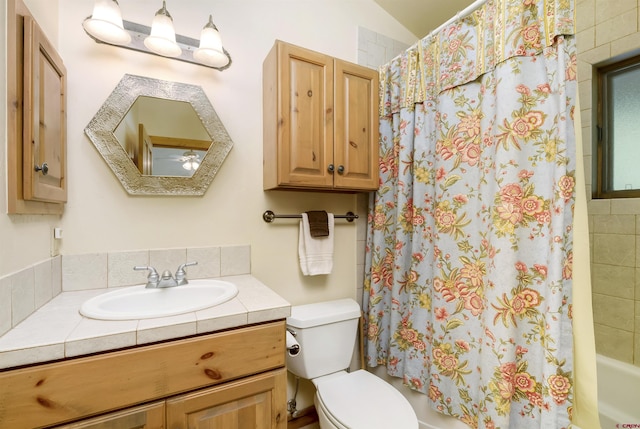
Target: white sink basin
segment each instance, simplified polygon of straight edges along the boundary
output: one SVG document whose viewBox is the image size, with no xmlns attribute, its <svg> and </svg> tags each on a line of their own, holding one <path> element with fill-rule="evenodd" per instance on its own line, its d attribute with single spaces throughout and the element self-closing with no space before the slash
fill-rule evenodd
<svg viewBox="0 0 640 429">
<path fill-rule="evenodd" d="M 233 283 L 215 279 L 191 279 L 187 285 L 165 288 L 147 288 L 143 285 L 129 287 L 98 295 L 84 302 L 79 310 L 83 316 L 95 319 L 108 320 L 123 320 L 142 319 L 171 316 L 205 309 L 228 301 L 236 296 L 238 292 L 237 288 Z"/>
</svg>

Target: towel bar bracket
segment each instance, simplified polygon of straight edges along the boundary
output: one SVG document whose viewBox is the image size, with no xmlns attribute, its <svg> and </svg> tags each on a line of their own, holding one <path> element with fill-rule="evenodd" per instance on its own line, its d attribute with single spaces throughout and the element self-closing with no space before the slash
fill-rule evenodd
<svg viewBox="0 0 640 429">
<path fill-rule="evenodd" d="M 272 210 L 268 210 L 263 213 L 262 217 L 265 222 L 269 223 L 273 222 L 277 218 L 301 218 L 301 214 L 293 215 L 276 215 Z M 356 219 L 358 219 L 358 215 L 354 214 L 354 213 L 350 211 L 343 215 L 334 215 L 334 218 L 341 219 L 345 219 L 349 222 L 353 222 Z"/>
</svg>

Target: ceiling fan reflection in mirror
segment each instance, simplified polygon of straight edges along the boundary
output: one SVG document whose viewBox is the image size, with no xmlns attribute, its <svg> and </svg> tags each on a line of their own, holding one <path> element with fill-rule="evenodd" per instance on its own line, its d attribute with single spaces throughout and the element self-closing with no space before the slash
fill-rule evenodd
<svg viewBox="0 0 640 429">
<path fill-rule="evenodd" d="M 181 158 L 179 158 L 179 162 L 183 162 L 182 167 L 186 170 L 192 170 L 196 171 L 200 164 L 200 157 L 194 150 L 190 150 L 185 152 Z"/>
<path fill-rule="evenodd" d="M 170 148 L 154 147 L 153 154 L 153 175 L 189 177 L 192 176 L 200 165 L 202 159 L 207 151 L 190 149 L 186 151 L 183 149 Z"/>
</svg>

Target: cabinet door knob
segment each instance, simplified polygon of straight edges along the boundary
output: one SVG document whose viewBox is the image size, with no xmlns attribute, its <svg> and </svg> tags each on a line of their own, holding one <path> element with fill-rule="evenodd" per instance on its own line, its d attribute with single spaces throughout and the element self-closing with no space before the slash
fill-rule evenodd
<svg viewBox="0 0 640 429">
<path fill-rule="evenodd" d="M 340 165 L 337 170 L 338 174 L 343 174 L 345 169 L 343 165 Z"/>
<path fill-rule="evenodd" d="M 328 172 L 333 173 L 335 168 L 333 164 L 329 164 L 328 168 Z"/>
<path fill-rule="evenodd" d="M 42 166 L 35 165 L 35 172 L 42 171 L 42 174 L 46 176 L 48 173 L 49 168 L 46 162 L 42 164 Z"/>
</svg>

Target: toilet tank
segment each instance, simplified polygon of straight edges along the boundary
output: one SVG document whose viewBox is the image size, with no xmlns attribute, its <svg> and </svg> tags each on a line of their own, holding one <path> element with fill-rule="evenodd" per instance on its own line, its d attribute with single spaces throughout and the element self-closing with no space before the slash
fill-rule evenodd
<svg viewBox="0 0 640 429">
<path fill-rule="evenodd" d="M 349 367 L 353 354 L 359 319 L 361 313 L 359 305 L 352 299 L 340 299 L 291 307 L 291 316 L 287 318 L 287 328 L 296 332 L 295 339 L 300 345 L 300 352 L 295 356 L 287 355 L 287 369 L 294 374 L 305 379 L 311 379 L 343 370 Z"/>
</svg>

